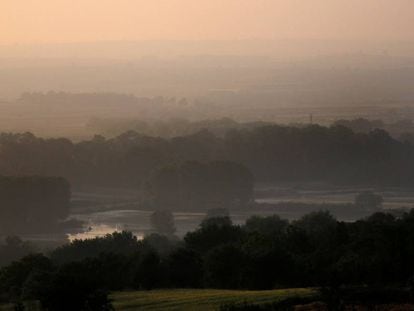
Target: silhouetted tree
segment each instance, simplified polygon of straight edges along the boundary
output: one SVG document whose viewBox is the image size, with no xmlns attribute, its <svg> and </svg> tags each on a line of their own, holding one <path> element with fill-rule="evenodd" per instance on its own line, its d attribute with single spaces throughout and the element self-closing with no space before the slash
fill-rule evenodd
<svg viewBox="0 0 414 311">
<path fill-rule="evenodd" d="M 16 236 L 10 236 L 5 238 L 5 244 L 0 245 L 0 267 L 1 267 L 19 259 L 33 252 L 33 246 L 28 242 L 23 241 L 20 237 Z"/>
<path fill-rule="evenodd" d="M 371 212 L 375 211 L 380 209 L 383 202 L 383 200 L 382 196 L 376 194 L 371 191 L 366 191 L 359 193 L 355 198 L 355 205 L 356 205 L 362 208 Z"/>
<path fill-rule="evenodd" d="M 170 237 L 173 236 L 176 230 L 174 222 L 174 217 L 171 211 L 165 210 L 158 210 L 154 212 L 153 213 L 150 219 L 153 230 L 154 230 L 160 234 Z"/>
<path fill-rule="evenodd" d="M 60 222 L 66 219 L 69 214 L 70 195 L 71 196 L 69 183 L 64 178 L 44 177 L 0 177 L 0 233 L 7 234 L 35 233 L 44 232 L 60 232 Z"/>
</svg>

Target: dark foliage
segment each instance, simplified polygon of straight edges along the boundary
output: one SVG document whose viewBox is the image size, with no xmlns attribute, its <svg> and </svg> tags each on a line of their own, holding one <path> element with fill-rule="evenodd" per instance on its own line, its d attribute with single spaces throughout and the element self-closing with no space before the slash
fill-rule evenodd
<svg viewBox="0 0 414 311">
<path fill-rule="evenodd" d="M 203 164 L 199 162 L 186 162 L 179 166 L 165 166 L 160 169 L 154 171 L 151 177 L 145 184 L 145 191 L 150 204 L 157 208 L 161 207 L 174 210 L 181 209 L 179 210 L 199 209 L 203 210 L 218 209 L 225 207 L 243 207 L 252 202 L 253 198 L 253 177 L 248 169 L 242 165 L 233 162 L 223 161 L 216 161 Z"/>
<path fill-rule="evenodd" d="M 46 139 L 38 138 L 29 133 L 21 134 L 0 134 L 0 144 L 2 151 L 0 166 L 0 175 L 24 175 L 63 176 L 76 186 L 82 184 L 97 185 L 139 187 L 149 181 L 159 191 L 164 191 L 164 186 L 181 180 L 174 186 L 184 190 L 185 196 L 178 199 L 181 205 L 210 204 L 206 199 L 209 195 L 202 190 L 209 189 L 226 195 L 224 203 L 228 203 L 240 189 L 250 190 L 250 180 L 248 172 L 242 167 L 247 167 L 257 181 L 326 181 L 348 183 L 366 183 L 382 185 L 412 185 L 414 181 L 414 147 L 410 142 L 396 140 L 383 130 L 377 129 L 364 133 L 354 132 L 349 128 L 339 125 L 328 127 L 313 125 L 301 127 L 292 127 L 273 125 L 266 125 L 249 128 L 228 130 L 227 134 L 219 137 L 205 130 L 192 134 L 169 139 L 145 136 L 133 131 L 126 132 L 114 138 L 108 139 L 97 135 L 91 140 L 74 143 L 66 139 Z M 242 197 L 236 196 L 237 200 L 245 201 L 249 199 L 249 191 Z M 167 197 L 164 192 L 158 198 Z M 223 186 L 227 191 L 219 192 Z M 172 162 L 177 165 L 168 167 Z M 223 184 L 214 184 L 218 180 Z M 153 193 L 157 199 L 157 190 Z M 172 202 L 178 202 L 174 196 Z"/>
<path fill-rule="evenodd" d="M 13 234 L 51 232 L 59 231 L 60 223 L 66 219 L 69 213 L 70 191 L 69 183 L 64 178 L 46 177 L 6 177 L 0 176 L 0 234 Z"/>
<path fill-rule="evenodd" d="M 150 219 L 153 230 L 158 233 L 165 236 L 169 236 L 169 237 L 173 236 L 176 230 L 174 222 L 174 217 L 171 211 L 167 210 L 157 210 L 151 215 Z"/>
<path fill-rule="evenodd" d="M 321 295 L 327 306 L 345 303 L 368 304 L 375 302 L 383 303 L 409 301 L 412 297 L 414 265 L 414 210 L 399 218 L 383 213 L 377 213 L 365 219 L 352 223 L 339 222 L 327 212 L 322 211 L 309 214 L 290 224 L 276 216 L 266 217 L 253 217 L 241 226 L 233 225 L 228 217 L 206 218 L 196 231 L 188 233 L 183 242 L 170 241 L 154 235 L 140 242 L 128 232 L 118 233 L 86 241 L 76 241 L 52 252 L 50 258 L 39 255 L 31 255 L 0 270 L 0 300 L 17 303 L 27 300 L 38 300 L 50 310 L 97 310 L 94 305 L 110 308 L 110 304 L 105 293 L 112 290 L 197 287 L 236 289 L 269 289 L 281 287 L 301 287 L 310 286 L 323 288 Z M 393 290 L 399 287 L 405 290 L 398 290 L 393 294 Z M 361 288 L 354 292 L 348 288 Z"/>
<path fill-rule="evenodd" d="M 33 246 L 28 242 L 24 241 L 17 236 L 9 236 L 4 239 L 4 244 L 0 245 L 0 267 L 8 264 L 30 254 L 33 250 Z"/>
</svg>

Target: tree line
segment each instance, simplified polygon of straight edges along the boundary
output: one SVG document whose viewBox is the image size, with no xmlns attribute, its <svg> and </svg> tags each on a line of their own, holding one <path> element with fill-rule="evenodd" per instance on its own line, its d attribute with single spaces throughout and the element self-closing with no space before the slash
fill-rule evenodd
<svg viewBox="0 0 414 311">
<path fill-rule="evenodd" d="M 305 126 L 301 128 L 275 125 L 268 125 L 249 128 L 228 130 L 224 136 L 217 136 L 206 130 L 202 130 L 194 134 L 167 139 L 163 138 L 146 136 L 133 131 L 126 132 L 116 137 L 108 139 L 102 136 L 96 136 L 92 139 L 75 143 L 65 138 L 55 139 L 45 139 L 29 134 L 0 134 L 0 175 L 26 175 L 61 176 L 70 181 L 73 186 L 83 185 L 127 187 L 140 188 L 148 181 L 155 170 L 172 165 L 181 165 L 186 162 L 193 161 L 202 163 L 218 161 L 234 162 L 244 165 L 253 175 L 255 180 L 261 182 L 302 181 L 321 181 L 339 183 L 401 186 L 414 185 L 414 145 L 406 141 L 402 142 L 394 139 L 385 131 L 376 129 L 368 133 L 355 133 L 351 129 L 338 125 L 327 127 L 316 125 Z"/>
<path fill-rule="evenodd" d="M 169 239 L 160 235 L 153 234 L 140 241 L 129 232 L 116 233 L 91 240 L 78 240 L 54 250 L 49 254 L 33 254 L 0 269 L 0 300 L 18 304 L 27 301 L 36 301 L 48 310 L 110 310 L 110 303 L 106 294 L 110 291 L 130 289 L 146 290 L 160 288 L 270 289 L 281 287 L 311 287 L 334 288 L 357 286 L 382 288 L 388 286 L 398 286 L 412 288 L 414 284 L 414 210 L 397 217 L 383 213 L 376 213 L 369 217 L 352 223 L 341 222 L 325 211 L 311 213 L 291 223 L 277 216 L 262 217 L 258 216 L 251 217 L 242 225 L 234 225 L 228 216 L 212 216 L 204 220 L 196 231 L 187 233 L 183 240 Z"/>
</svg>

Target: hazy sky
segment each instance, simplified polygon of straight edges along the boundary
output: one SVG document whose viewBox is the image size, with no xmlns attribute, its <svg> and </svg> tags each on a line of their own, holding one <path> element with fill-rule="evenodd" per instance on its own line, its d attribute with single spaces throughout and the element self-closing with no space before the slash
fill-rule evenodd
<svg viewBox="0 0 414 311">
<path fill-rule="evenodd" d="M 277 38 L 386 39 L 414 40 L 414 0 L 0 0 L 0 44 L 21 43 L 121 40 L 174 39 L 214 39 Z"/>
</svg>

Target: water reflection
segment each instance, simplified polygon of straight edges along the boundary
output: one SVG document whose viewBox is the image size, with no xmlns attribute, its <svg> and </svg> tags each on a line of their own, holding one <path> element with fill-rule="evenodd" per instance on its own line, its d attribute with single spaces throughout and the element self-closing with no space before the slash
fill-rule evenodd
<svg viewBox="0 0 414 311">
<path fill-rule="evenodd" d="M 70 234 L 68 234 L 68 238 L 71 242 L 72 241 L 79 239 L 92 239 L 98 237 L 102 237 L 108 234 L 111 234 L 115 232 L 120 232 L 126 229 L 121 226 L 117 225 L 103 224 L 90 224 L 85 232 Z M 142 232 L 133 232 L 136 237 L 141 241 L 144 237 L 144 233 Z"/>
<path fill-rule="evenodd" d="M 138 210 L 114 210 L 112 211 L 97 212 L 71 215 L 71 217 L 82 221 L 87 224 L 85 227 L 85 232 L 79 233 L 69 233 L 68 237 L 70 241 L 77 239 L 89 239 L 97 237 L 101 237 L 114 232 L 126 231 L 130 231 L 140 239 L 153 232 L 150 223 L 150 217 L 153 212 Z M 184 236 L 186 232 L 196 229 L 205 216 L 205 213 L 192 213 L 185 212 L 181 213 L 174 213 L 175 222 L 177 230 L 176 234 L 179 236 Z"/>
<path fill-rule="evenodd" d="M 112 211 L 96 212 L 92 213 L 72 215 L 70 216 L 86 223 L 86 231 L 81 233 L 69 233 L 68 237 L 70 241 L 77 239 L 89 239 L 97 237 L 101 237 L 114 232 L 129 231 L 140 239 L 149 234 L 153 233 L 150 222 L 150 217 L 153 212 L 138 210 L 116 210 Z M 189 231 L 195 230 L 205 217 L 205 213 L 201 212 L 177 212 L 173 214 L 177 230 L 176 235 L 182 237 Z M 232 221 L 236 224 L 244 223 L 245 220 L 255 212 L 253 211 L 231 213 Z"/>
</svg>

